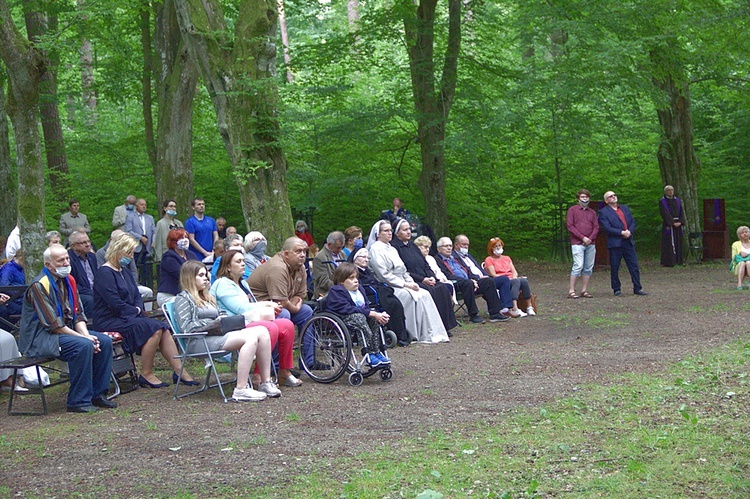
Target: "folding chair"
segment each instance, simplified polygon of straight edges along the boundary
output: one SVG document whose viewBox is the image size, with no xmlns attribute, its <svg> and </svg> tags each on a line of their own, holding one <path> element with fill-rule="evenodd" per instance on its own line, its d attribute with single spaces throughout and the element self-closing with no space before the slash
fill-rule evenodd
<svg viewBox="0 0 750 499">
<path fill-rule="evenodd" d="M 162 310 L 167 321 L 171 328 L 180 354 L 174 357 L 182 360 L 182 366 L 177 383 L 175 385 L 174 399 L 178 399 L 202 392 L 210 388 L 218 387 L 219 392 L 225 403 L 229 402 L 222 385 L 236 382 L 236 377 L 230 380 L 222 382 L 216 369 L 214 358 L 222 357 L 232 352 L 224 350 L 209 350 L 206 339 L 208 332 L 186 333 L 180 333 L 178 325 L 174 317 L 174 302 L 169 302 L 162 305 Z M 202 386 L 198 389 L 181 394 L 178 393 L 180 382 L 181 381 L 185 363 L 189 358 L 198 358 L 206 360 L 207 371 L 205 380 Z M 202 342 L 204 349 L 199 353 L 188 353 L 187 348 L 188 340 L 197 341 Z M 213 374 L 216 383 L 211 384 L 211 375 Z M 232 357 L 234 359 L 234 353 Z"/>
<path fill-rule="evenodd" d="M 688 251 L 689 257 L 695 258 L 696 263 L 701 263 L 703 259 L 703 234 L 700 232 L 692 232 L 688 234 Z"/>
</svg>

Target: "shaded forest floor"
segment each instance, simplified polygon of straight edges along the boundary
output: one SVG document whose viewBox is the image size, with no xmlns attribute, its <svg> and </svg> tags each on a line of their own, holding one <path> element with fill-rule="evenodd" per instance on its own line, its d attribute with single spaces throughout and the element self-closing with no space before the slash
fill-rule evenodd
<svg viewBox="0 0 750 499">
<path fill-rule="evenodd" d="M 175 402 L 169 390 L 140 390 L 118 397 L 120 408 L 91 415 L 65 414 L 65 386 L 51 390 L 50 415 L 37 418 L 0 416 L 0 488 L 12 496 L 65 496 L 77 493 L 116 496 L 165 496 L 176 490 L 205 495 L 220 495 L 222 490 L 269 485 L 336 463 L 339 458 L 359 455 L 374 446 L 400 447 L 406 439 L 418 438 L 433 429 L 457 432 L 479 421 L 491 423 L 510 409 L 538 406 L 570 394 L 587 384 L 617 383 L 617 375 L 630 372 L 658 373 L 685 356 L 747 336 L 750 307 L 750 291 L 735 291 L 735 280 L 723 263 L 664 269 L 651 262 L 642 263 L 642 283 L 649 296 L 632 296 L 626 271 L 621 274 L 624 296 L 614 297 L 609 286 L 609 270 L 597 269 L 589 289 L 594 299 L 567 299 L 569 266 L 560 264 L 517 262 L 518 271 L 528 276 L 532 289 L 538 296 L 539 315 L 498 324 L 466 325 L 458 330 L 449 344 L 413 346 L 392 351 L 394 377 L 387 384 L 374 377 L 353 388 L 344 379 L 330 385 L 317 384 L 305 377 L 301 389 L 284 389 L 282 398 L 255 404 L 223 404 L 214 390 Z M 0 397 L 2 410 L 8 396 Z"/>
</svg>

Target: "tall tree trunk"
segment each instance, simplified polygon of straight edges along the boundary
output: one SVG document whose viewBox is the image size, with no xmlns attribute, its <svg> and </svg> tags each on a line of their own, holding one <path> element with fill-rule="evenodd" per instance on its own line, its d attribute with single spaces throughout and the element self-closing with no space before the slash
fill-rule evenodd
<svg viewBox="0 0 750 499">
<path fill-rule="evenodd" d="M 287 23 L 286 22 L 284 4 L 283 0 L 278 0 L 279 23 L 281 34 L 283 49 L 283 54 L 286 71 L 286 78 L 288 83 L 292 83 L 294 79 L 294 76 L 291 69 L 291 61 L 289 36 Z"/>
<path fill-rule="evenodd" d="M 355 32 L 358 28 L 358 23 L 360 18 L 359 13 L 359 4 L 358 0 L 347 0 L 347 19 L 350 31 Z"/>
<path fill-rule="evenodd" d="M 44 211 L 45 207 L 44 170 L 38 126 L 39 122 L 39 82 L 41 75 L 46 71 L 44 59 L 21 34 L 15 25 L 6 1 L 0 0 L 0 56 L 8 70 L 10 88 L 7 108 L 13 127 L 17 158 L 18 176 L 18 224 L 20 229 L 22 245 L 24 249 L 27 281 L 31 280 L 42 267 L 42 253 L 46 246 L 44 236 Z"/>
<path fill-rule="evenodd" d="M 71 194 L 71 187 L 63 133 L 59 112 L 59 108 L 57 96 L 57 68 L 59 64 L 59 56 L 55 49 L 48 51 L 40 51 L 41 55 L 46 58 L 45 70 L 41 73 L 39 83 L 39 110 L 41 119 L 50 184 L 53 195 L 52 205 L 61 208 L 66 205 L 67 200 Z M 25 16 L 26 26 L 29 39 L 34 44 L 38 43 L 45 34 L 57 32 L 57 17 L 40 12 L 26 11 Z"/>
<path fill-rule="evenodd" d="M 3 69 L 0 69 L 0 190 L 3 194 L 3 199 L 4 209 L 0 211 L 0 235 L 6 237 L 13 229 L 17 223 L 16 194 L 16 179 L 11 154 L 9 136 L 9 130 L 6 107 L 6 83 L 7 77 Z"/>
<path fill-rule="evenodd" d="M 156 176 L 157 161 L 156 156 L 156 146 L 154 138 L 154 133 L 152 107 L 152 88 L 153 62 L 150 23 L 150 18 L 151 8 L 149 0 L 143 0 L 141 4 L 140 17 L 141 38 L 143 57 L 144 60 L 142 74 L 142 108 L 144 119 L 144 133 L 147 153 L 151 164 Z"/>
<path fill-rule="evenodd" d="M 265 234 L 272 249 L 279 249 L 284 240 L 294 232 L 286 184 L 286 160 L 279 142 L 280 129 L 277 114 L 277 93 L 274 40 L 276 36 L 278 13 L 276 0 L 244 0 L 239 3 L 233 45 L 226 38 L 227 26 L 218 0 L 175 0 L 183 38 L 210 94 L 216 111 L 219 130 L 233 166 L 240 193 L 247 229 L 259 230 Z"/>
<path fill-rule="evenodd" d="M 154 37 L 159 63 L 156 73 L 158 109 L 155 176 L 156 182 L 156 193 L 159 206 L 167 199 L 175 199 L 180 214 L 179 218 L 184 221 L 189 212 L 193 195 L 192 148 L 192 115 L 194 98 L 199 75 L 196 67 L 189 55 L 181 36 L 173 0 L 165 0 L 157 9 Z"/>
<path fill-rule="evenodd" d="M 421 0 L 412 15 L 405 17 L 404 22 L 415 108 L 418 122 L 418 136 L 421 152 L 421 171 L 418 182 L 425 201 L 427 222 L 431 225 L 435 234 L 448 234 L 447 206 L 445 177 L 446 173 L 444 144 L 447 122 L 457 82 L 457 66 L 461 40 L 461 0 L 449 0 L 449 34 L 439 90 L 436 90 L 436 81 L 434 53 L 434 33 L 436 0 Z"/>
<path fill-rule="evenodd" d="M 694 148 L 693 127 L 688 82 L 683 72 L 675 70 L 674 65 L 665 62 L 658 53 L 652 52 L 652 62 L 663 68 L 672 68 L 671 72 L 653 77 L 654 84 L 665 96 L 663 101 L 657 104 L 657 114 L 662 130 L 662 138 L 657 154 L 663 184 L 674 186 L 676 195 L 682 199 L 689 232 L 700 232 L 702 228 L 702 215 L 698 192 L 701 165 Z"/>
<path fill-rule="evenodd" d="M 94 85 L 94 65 L 92 45 L 90 41 L 86 36 L 85 29 L 82 29 L 80 54 L 81 74 L 82 98 L 84 108 L 87 112 L 86 120 L 89 125 L 96 124 L 96 114 L 97 100 Z M 80 13 L 81 23 L 82 27 L 86 25 L 89 17 L 85 10 L 86 9 L 85 0 L 77 0 L 77 7 Z"/>
</svg>

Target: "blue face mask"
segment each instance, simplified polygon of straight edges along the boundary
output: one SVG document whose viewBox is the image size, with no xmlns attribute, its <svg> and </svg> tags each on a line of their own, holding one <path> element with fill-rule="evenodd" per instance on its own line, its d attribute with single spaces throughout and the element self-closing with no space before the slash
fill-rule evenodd
<svg viewBox="0 0 750 499">
<path fill-rule="evenodd" d="M 133 211 L 134 209 L 134 205 L 128 204 L 126 206 L 126 210 L 129 211 Z"/>
<path fill-rule="evenodd" d="M 363 246 L 363 240 L 360 238 L 359 238 L 355 240 L 354 245 L 354 249 L 355 251 L 362 248 Z"/>
<path fill-rule="evenodd" d="M 132 258 L 125 256 L 123 256 L 120 260 L 119 262 L 122 267 L 127 266 L 131 263 L 132 259 Z"/>
<path fill-rule="evenodd" d="M 177 214 L 176 210 L 168 210 L 167 209 L 166 214 L 170 216 L 175 216 Z"/>
</svg>

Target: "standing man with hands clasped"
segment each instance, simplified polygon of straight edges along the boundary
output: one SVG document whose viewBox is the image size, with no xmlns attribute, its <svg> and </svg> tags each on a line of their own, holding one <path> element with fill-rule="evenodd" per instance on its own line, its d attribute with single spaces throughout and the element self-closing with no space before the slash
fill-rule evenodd
<svg viewBox="0 0 750 499">
<path fill-rule="evenodd" d="M 629 208 L 625 205 L 619 205 L 617 195 L 612 191 L 607 191 L 604 195 L 605 206 L 599 211 L 599 221 L 607 236 L 607 246 L 610 258 L 611 286 L 616 297 L 621 295 L 621 285 L 619 277 L 619 267 L 623 257 L 630 273 L 633 286 L 633 294 L 638 295 L 648 295 L 642 289 L 640 278 L 638 262 L 635 250 L 635 244 L 633 234 L 636 228 L 636 223 Z"/>
<path fill-rule="evenodd" d="M 599 231 L 599 224 L 596 213 L 589 207 L 590 193 L 587 189 L 580 189 L 577 193 L 578 204 L 570 207 L 567 212 L 566 222 L 567 228 L 570 233 L 573 261 L 568 298 L 576 299 L 580 297 L 575 290 L 577 278 L 582 275 L 582 287 L 580 296 L 587 298 L 593 297 L 587 290 L 588 284 L 593 271 L 596 253 L 595 241 Z"/>
</svg>

